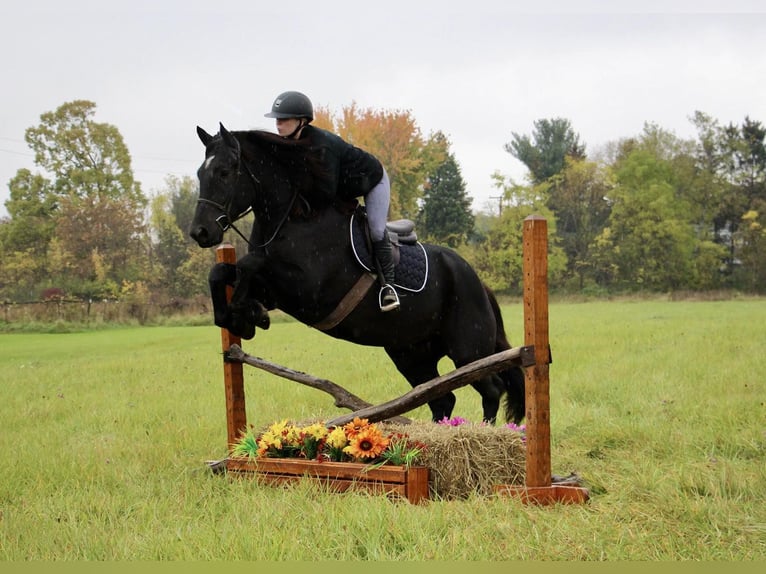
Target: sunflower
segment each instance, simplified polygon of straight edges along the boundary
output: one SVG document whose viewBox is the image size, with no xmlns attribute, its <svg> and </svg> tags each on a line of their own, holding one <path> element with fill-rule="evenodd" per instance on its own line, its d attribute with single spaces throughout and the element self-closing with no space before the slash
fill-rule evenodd
<svg viewBox="0 0 766 574">
<path fill-rule="evenodd" d="M 369 427 L 369 419 L 360 419 L 359 417 L 355 417 L 352 421 L 348 423 L 343 427 L 348 438 L 351 439 L 362 431 Z"/>
<path fill-rule="evenodd" d="M 389 439 L 383 436 L 377 428 L 368 426 L 364 428 L 351 438 L 349 445 L 344 448 L 344 452 L 355 458 L 366 459 L 376 459 L 386 449 L 389 443 Z"/>
</svg>

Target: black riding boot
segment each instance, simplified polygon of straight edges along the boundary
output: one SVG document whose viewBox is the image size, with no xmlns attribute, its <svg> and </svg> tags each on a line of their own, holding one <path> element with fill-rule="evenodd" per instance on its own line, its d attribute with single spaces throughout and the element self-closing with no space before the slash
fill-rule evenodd
<svg viewBox="0 0 766 574">
<path fill-rule="evenodd" d="M 373 252 L 374 256 L 378 263 L 385 282 L 381 287 L 379 294 L 379 303 L 381 311 L 385 312 L 398 309 L 400 305 L 399 298 L 393 286 L 395 275 L 395 268 L 391 243 L 386 233 L 381 241 L 372 241 Z"/>
</svg>

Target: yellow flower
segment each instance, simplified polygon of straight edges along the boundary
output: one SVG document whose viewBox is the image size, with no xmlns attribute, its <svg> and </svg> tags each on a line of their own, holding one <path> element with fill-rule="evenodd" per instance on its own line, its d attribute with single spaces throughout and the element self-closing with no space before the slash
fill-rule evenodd
<svg viewBox="0 0 766 574">
<path fill-rule="evenodd" d="M 259 449 L 263 449 L 264 451 L 272 447 L 278 450 L 282 448 L 282 438 L 281 434 L 276 434 L 270 429 L 264 433 L 258 441 Z"/>
<path fill-rule="evenodd" d="M 333 448 L 340 449 L 346 446 L 347 442 L 347 439 L 345 431 L 343 427 L 336 427 L 327 435 L 326 444 Z"/>
<path fill-rule="evenodd" d="M 288 423 L 287 419 L 281 421 L 273 423 L 268 429 L 266 434 L 269 433 L 275 436 L 282 436 L 287 429 L 288 428 L 287 423 Z"/>
<path fill-rule="evenodd" d="M 301 431 L 298 427 L 294 426 L 289 426 L 282 432 L 283 440 L 286 446 L 299 446 L 302 439 L 301 435 Z"/>
<path fill-rule="evenodd" d="M 353 438 L 356 435 L 368 427 L 369 423 L 368 419 L 360 419 L 359 417 L 355 417 L 351 422 L 347 423 L 344 427 L 345 432 L 349 439 Z"/>
<path fill-rule="evenodd" d="M 378 457 L 387 447 L 389 443 L 389 439 L 383 436 L 379 430 L 375 427 L 367 427 L 358 432 L 355 436 L 351 438 L 348 446 L 344 448 L 344 452 L 355 458 L 362 458 L 373 459 Z"/>
<path fill-rule="evenodd" d="M 302 429 L 302 435 L 310 437 L 316 439 L 317 441 L 321 440 L 327 436 L 329 431 L 324 424 L 320 423 L 315 423 L 311 425 Z"/>
</svg>

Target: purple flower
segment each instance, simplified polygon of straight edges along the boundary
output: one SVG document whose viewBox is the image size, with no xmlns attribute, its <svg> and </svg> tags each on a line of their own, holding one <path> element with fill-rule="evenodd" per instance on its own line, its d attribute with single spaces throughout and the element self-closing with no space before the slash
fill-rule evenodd
<svg viewBox="0 0 766 574">
<path fill-rule="evenodd" d="M 468 423 L 469 421 L 461 417 L 454 417 L 448 420 L 446 416 L 437 423 L 446 426 L 459 426 Z"/>
<path fill-rule="evenodd" d="M 516 432 L 520 433 L 521 435 L 522 442 L 526 442 L 526 438 L 525 434 L 526 430 L 526 425 L 518 425 L 512 422 L 505 424 L 504 427 Z"/>
</svg>

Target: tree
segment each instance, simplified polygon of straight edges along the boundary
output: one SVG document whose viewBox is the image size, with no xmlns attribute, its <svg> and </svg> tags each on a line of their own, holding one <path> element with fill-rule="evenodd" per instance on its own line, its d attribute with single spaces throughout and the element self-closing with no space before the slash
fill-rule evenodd
<svg viewBox="0 0 766 574">
<path fill-rule="evenodd" d="M 446 150 L 446 159 L 429 175 L 421 208 L 417 218 L 419 231 L 430 241 L 455 247 L 466 241 L 473 228 L 474 217 L 471 211 L 471 199 L 467 196 L 460 169 L 453 155 Z M 448 144 L 445 136 L 439 134 L 437 138 L 448 150 Z"/>
<path fill-rule="evenodd" d="M 622 159 L 616 170 L 616 184 L 611 194 L 612 208 L 607 226 L 594 242 L 596 273 L 602 280 L 614 281 L 617 286 L 634 290 L 643 289 L 659 291 L 683 288 L 690 284 L 694 274 L 695 237 L 693 227 L 687 222 L 688 205 L 677 196 L 670 162 L 657 157 L 652 149 L 644 149 L 639 146 Z"/>
<path fill-rule="evenodd" d="M 731 157 L 730 168 L 733 183 L 739 187 L 747 205 L 751 207 L 755 201 L 766 202 L 766 128 L 758 121 L 745 117 L 743 124 L 738 128 L 731 124 L 726 130 Z"/>
<path fill-rule="evenodd" d="M 196 244 L 188 235 L 194 216 L 199 196 L 199 183 L 197 179 L 187 176 L 180 178 L 173 176 L 166 177 L 166 185 L 168 190 L 170 201 L 170 211 L 177 226 L 183 233 L 186 241 L 189 245 Z"/>
<path fill-rule="evenodd" d="M 594 240 L 603 230 L 607 222 L 610 211 L 609 194 L 613 186 L 612 170 L 596 163 L 568 156 L 565 160 L 565 165 L 560 173 L 550 178 L 550 196 L 556 198 L 557 232 L 562 247 L 567 257 L 568 276 L 577 278 L 579 290 L 585 286 L 585 279 L 590 270 L 590 249 Z"/>
<path fill-rule="evenodd" d="M 162 291 L 170 297 L 189 297 L 207 293 L 207 276 L 214 259 L 212 250 L 201 250 L 188 234 L 199 194 L 198 182 L 189 177 L 178 178 L 171 176 L 166 179 L 166 189 L 158 194 L 151 203 L 151 219 L 153 242 L 153 268 L 152 277 L 155 290 Z M 240 254 L 245 254 L 244 247 Z"/>
<path fill-rule="evenodd" d="M 5 203 L 10 218 L 0 229 L 0 251 L 28 251 L 36 257 L 43 257 L 47 245 L 55 230 L 53 216 L 55 212 L 56 204 L 51 193 L 51 186 L 49 181 L 39 174 L 33 174 L 26 168 L 19 170 L 9 184 L 10 197 Z"/>
<path fill-rule="evenodd" d="M 752 250 L 745 256 L 740 251 L 748 248 L 749 242 L 743 238 L 756 238 L 752 231 L 754 225 L 758 226 L 758 214 L 766 211 L 766 128 L 759 122 L 746 117 L 741 126 L 733 124 L 723 127 L 716 121 L 701 112 L 696 112 L 692 119 L 698 131 L 698 140 L 695 156 L 697 172 L 693 196 L 702 215 L 698 220 L 698 229 L 703 230 L 710 236 L 703 239 L 726 247 L 727 253 L 723 258 L 723 269 L 732 285 L 736 285 L 736 277 L 742 278 L 746 287 L 752 284 L 753 270 L 740 269 L 741 265 L 755 264 Z"/>
<path fill-rule="evenodd" d="M 530 172 L 530 179 L 533 184 L 541 184 L 564 169 L 566 156 L 581 159 L 585 158 L 585 145 L 580 143 L 578 134 L 574 132 L 568 119 L 554 118 L 552 119 L 541 119 L 534 122 L 534 130 L 531 137 L 513 132 L 511 142 L 505 144 L 504 149 L 524 164 Z"/>
<path fill-rule="evenodd" d="M 27 129 L 25 139 L 35 154 L 35 162 L 46 174 L 33 174 L 27 169 L 19 170 L 11 183 L 11 197 L 6 203 L 11 218 L 1 233 L 4 258 L 18 252 L 36 257 L 37 284 L 53 283 L 66 284 L 72 292 L 84 295 L 113 294 L 124 280 L 131 280 L 141 273 L 146 253 L 144 242 L 143 211 L 146 201 L 132 174 L 130 156 L 119 132 L 114 126 L 93 121 L 96 106 L 91 102 L 80 100 L 63 104 L 55 111 L 42 114 L 40 125 Z"/>
<path fill-rule="evenodd" d="M 459 251 L 477 271 L 483 281 L 493 290 L 504 291 L 521 292 L 523 285 L 523 222 L 526 217 L 533 214 L 541 215 L 548 220 L 549 242 L 548 265 L 549 279 L 552 284 L 558 281 L 566 265 L 566 258 L 558 243 L 556 232 L 556 218 L 546 206 L 549 184 L 545 183 L 538 186 L 524 186 L 495 175 L 496 186 L 502 191 L 505 198 L 504 207 L 501 214 L 494 220 L 483 242 L 461 247 Z"/>
<path fill-rule="evenodd" d="M 757 292 L 766 292 L 766 229 L 759 220 L 759 213 L 753 209 L 742 216 L 742 223 L 734 239 L 739 246 L 738 250 L 743 264 L 738 274 L 742 276 L 740 282 L 743 287 L 750 291 Z"/>
<path fill-rule="evenodd" d="M 722 130 L 717 121 L 700 111 L 696 111 L 691 120 L 697 130 L 697 139 L 692 153 L 695 171 L 695 177 L 694 184 L 689 188 L 687 198 L 693 211 L 693 219 L 703 233 L 708 234 L 710 239 L 716 237 L 718 230 L 715 222 L 722 221 L 719 213 L 729 186 L 724 176 L 726 157 L 722 135 Z"/>
<path fill-rule="evenodd" d="M 53 193 L 59 197 L 82 198 L 90 196 L 121 197 L 135 204 L 145 205 L 146 201 L 140 190 L 140 185 L 133 178 L 130 155 L 121 135 L 116 127 L 105 123 L 97 123 L 92 120 L 96 107 L 95 103 L 84 100 L 76 100 L 62 105 L 53 112 L 42 113 L 40 125 L 26 129 L 25 139 L 35 154 L 35 163 L 50 174 L 54 182 Z"/>
<path fill-rule="evenodd" d="M 185 286 L 179 281 L 178 272 L 187 258 L 187 242 L 184 234 L 177 224 L 172 210 L 171 197 L 168 193 L 160 193 L 154 197 L 151 203 L 151 215 L 150 219 L 154 237 L 152 253 L 152 276 L 157 279 L 157 284 L 162 285 L 165 291 L 172 295 L 176 295 Z"/>
<path fill-rule="evenodd" d="M 62 199 L 56 218 L 56 237 L 60 251 L 59 259 L 63 267 L 59 269 L 59 282 L 68 285 L 69 290 L 80 296 L 115 296 L 124 281 L 135 281 L 141 278 L 146 264 L 147 251 L 144 240 L 143 213 L 135 208 L 129 198 L 105 197 L 97 194 L 85 198 L 69 197 Z M 82 291 L 82 285 L 87 285 L 87 291 Z"/>
</svg>

